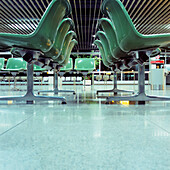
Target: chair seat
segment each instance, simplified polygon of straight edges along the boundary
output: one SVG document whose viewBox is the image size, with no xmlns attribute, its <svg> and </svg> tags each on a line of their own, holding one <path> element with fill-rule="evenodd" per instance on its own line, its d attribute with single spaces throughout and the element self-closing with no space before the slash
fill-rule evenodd
<svg viewBox="0 0 170 170">
<path fill-rule="evenodd" d="M 7 61 L 6 68 L 4 69 L 2 69 L 2 71 L 17 72 L 23 71 L 27 69 L 27 62 L 22 59 L 24 58 L 9 58 Z"/>
<path fill-rule="evenodd" d="M 72 58 L 69 58 L 69 60 L 66 66 L 63 67 L 59 70 L 61 71 L 65 71 L 63 72 L 68 71 L 69 71 L 73 69 L 73 63 Z"/>
<path fill-rule="evenodd" d="M 108 39 L 107 35 L 102 31 L 98 31 L 96 34 L 96 38 L 97 36 L 101 41 L 103 45 L 104 51 L 106 58 L 107 61 L 111 64 L 118 61 L 120 59 L 116 56 L 113 56 L 111 53 L 110 45 Z"/>
<path fill-rule="evenodd" d="M 94 58 L 77 58 L 75 61 L 75 68 L 74 69 L 78 71 L 91 71 L 95 70 L 95 62 Z"/>
</svg>

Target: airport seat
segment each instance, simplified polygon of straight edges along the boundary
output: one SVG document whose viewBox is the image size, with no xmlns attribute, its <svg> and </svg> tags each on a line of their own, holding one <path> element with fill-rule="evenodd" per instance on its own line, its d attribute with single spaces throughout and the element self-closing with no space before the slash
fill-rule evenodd
<svg viewBox="0 0 170 170">
<path fill-rule="evenodd" d="M 37 80 L 42 83 L 41 84 L 42 86 L 43 77 L 41 75 L 43 72 L 48 71 L 46 69 L 39 66 L 40 65 L 35 65 L 34 63 L 33 69 L 35 74 L 34 79 L 35 80 Z"/>
<path fill-rule="evenodd" d="M 75 60 L 75 68 L 73 68 L 77 71 L 82 72 L 93 72 L 91 71 L 95 70 L 95 62 L 94 58 L 78 58 L 76 59 Z"/>
<path fill-rule="evenodd" d="M 94 43 L 98 48 L 100 52 L 102 59 L 103 64 L 107 67 L 110 68 L 114 65 L 110 63 L 109 63 L 107 59 L 105 54 L 105 50 L 103 44 L 101 40 L 95 40 Z"/>
<path fill-rule="evenodd" d="M 75 65 L 74 70 L 76 70 L 76 71 L 81 73 L 82 75 L 83 73 L 84 79 L 85 81 L 87 74 L 91 73 L 92 71 L 96 69 L 95 65 L 95 61 L 94 58 L 76 58 L 75 61 Z M 84 84 L 85 86 L 85 83 Z"/>
<path fill-rule="evenodd" d="M 4 71 L 13 72 L 18 72 L 16 73 L 26 70 L 26 63 L 27 65 L 26 61 L 23 60 L 23 58 L 9 58 L 7 61 L 6 68 L 1 69 Z"/>
<path fill-rule="evenodd" d="M 42 54 L 47 52 L 52 48 L 55 41 L 58 26 L 63 18 L 71 13 L 71 6 L 68 0 L 52 0 L 52 1 L 48 7 L 40 20 L 40 21 L 33 33 L 27 35 L 23 34 L 21 34 L 0 33 L 0 50 L 3 49 L 1 50 L 11 49 L 12 53 L 17 56 L 22 56 L 27 63 L 27 92 L 25 96 L 4 97 L 0 97 L 0 100 L 6 100 L 25 101 L 31 104 L 35 102 L 33 101 L 38 101 L 57 100 L 62 101 L 62 105 L 63 104 L 67 103 L 64 97 L 42 96 L 35 96 L 33 93 L 33 62 L 31 61 L 37 61 L 37 60 Z M 43 57 L 45 58 L 45 54 Z"/>
<path fill-rule="evenodd" d="M 113 78 L 114 82 L 113 80 L 114 84 L 113 89 L 109 90 L 97 90 L 97 96 L 100 93 L 114 93 L 114 95 L 117 95 L 118 92 L 120 92 L 134 93 L 133 91 L 123 90 L 117 89 L 117 72 L 116 74 L 117 69 L 115 67 L 115 63 L 112 63 L 112 64 L 108 62 L 108 60 L 107 53 L 105 53 L 106 49 L 103 44 L 106 40 L 105 40 L 106 38 L 104 33 L 100 31 L 100 32 L 97 33 L 101 40 L 102 41 L 98 40 L 95 40 L 94 43 L 99 49 L 102 59 L 102 61 L 106 67 L 111 68 L 112 68 L 112 71 L 114 71 L 114 80 Z"/>
<path fill-rule="evenodd" d="M 95 36 L 96 38 L 100 38 L 98 39 L 102 42 L 104 50 L 104 55 L 106 56 L 106 60 L 111 64 L 109 65 L 114 65 L 115 62 L 116 64 L 119 60 L 119 58 L 116 58 L 118 57 L 112 55 L 111 52 L 110 45 L 108 39 L 108 38 L 104 32 L 102 31 L 98 31 Z"/>
<path fill-rule="evenodd" d="M 64 44 L 63 44 L 61 53 L 59 57 L 53 60 L 58 63 L 58 65 L 62 66 L 62 67 L 66 65 L 67 65 L 67 64 L 69 60 L 72 49 L 77 43 L 78 42 L 72 43 L 72 41 L 77 41 L 72 39 L 75 38 L 76 38 L 76 33 L 73 31 L 69 31 L 66 35 L 64 40 Z"/>
<path fill-rule="evenodd" d="M 45 57 L 53 58 L 51 59 L 54 60 L 55 63 L 57 61 L 59 57 L 62 52 L 62 49 L 65 44 L 66 41 L 67 43 L 67 40 L 65 40 L 66 36 L 67 36 L 68 32 L 71 28 L 72 31 L 74 28 L 74 24 L 72 20 L 73 19 L 68 18 L 64 18 L 60 23 L 58 27 L 57 32 L 53 46 L 48 52 L 44 53 Z M 76 36 L 75 32 L 74 35 Z"/>
<path fill-rule="evenodd" d="M 105 0 L 102 5 L 102 13 L 111 19 L 111 20 L 113 24 L 118 44 L 122 51 L 123 51 L 129 55 L 129 54 L 135 56 L 135 58 L 142 58 L 144 55 L 144 58 L 152 55 L 151 51 L 156 50 L 154 49 L 161 48 L 168 49 L 170 45 L 170 34 L 160 34 L 144 35 L 138 32 L 133 24 L 133 23 L 128 13 L 122 3 L 118 0 Z M 138 103 L 144 103 L 147 101 L 163 101 L 170 100 L 170 98 L 168 97 L 163 97 L 146 95 L 145 92 L 145 67 L 144 62 L 139 62 L 138 67 L 138 94 L 131 96 L 111 97 L 107 97 L 106 103 L 108 103 L 112 101 L 120 101 L 124 100 L 133 101 L 138 101 Z"/>
<path fill-rule="evenodd" d="M 20 48 L 23 49 L 30 49 L 45 52 L 49 51 L 52 47 L 54 42 L 55 42 L 56 32 L 57 34 L 57 28 L 61 21 L 63 17 L 64 17 L 70 14 L 71 10 L 71 8 L 70 3 L 66 0 L 53 0 L 50 4 L 45 12 L 42 17 L 37 27 L 33 33 L 31 34 L 26 35 L 20 34 L 0 33 L 0 49 L 8 49 L 14 47 Z"/>
<path fill-rule="evenodd" d="M 158 47 L 163 48 L 168 48 L 169 45 L 170 47 L 170 34 L 162 34 L 144 35 L 142 34 L 137 31 L 129 15 L 121 1 L 117 0 L 105 0 L 102 5 L 102 13 L 109 17 L 111 20 L 115 28 L 116 36 L 121 49 L 125 52 L 147 49 L 154 49 Z"/>
<path fill-rule="evenodd" d="M 110 19 L 106 18 L 101 18 L 98 23 L 100 29 L 102 29 L 106 35 L 107 39 L 109 43 L 110 48 L 112 56 L 118 60 L 122 61 L 122 64 L 120 61 L 117 65 L 117 67 L 125 66 L 130 69 L 132 66 L 136 65 L 139 61 L 139 59 L 134 58 L 134 56 L 130 55 L 127 53 L 121 50 L 121 49 L 118 43 L 116 35 L 116 31 L 113 25 L 113 24 Z M 145 59 L 142 55 L 142 58 L 140 58 L 140 62 L 143 62 L 147 60 L 148 58 L 147 56 Z"/>
<path fill-rule="evenodd" d="M 73 68 L 73 62 L 72 58 L 69 58 L 69 60 L 67 64 L 68 65 L 66 65 L 60 69 L 60 72 L 67 72 L 72 70 Z"/>
</svg>

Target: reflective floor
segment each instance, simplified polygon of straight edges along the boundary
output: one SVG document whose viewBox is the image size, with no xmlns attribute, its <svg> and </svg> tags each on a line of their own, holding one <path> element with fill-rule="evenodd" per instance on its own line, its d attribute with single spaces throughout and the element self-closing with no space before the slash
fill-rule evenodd
<svg viewBox="0 0 170 170">
<path fill-rule="evenodd" d="M 96 98 L 96 91 L 100 89 L 112 89 L 111 85 L 105 86 L 67 86 L 62 86 L 62 89 L 76 90 L 76 96 L 69 94 L 64 94 L 67 100 L 67 104 L 63 105 L 58 102 L 42 102 L 31 105 L 26 105 L 22 103 L 0 102 L 0 170 L 166 170 L 170 169 L 170 101 L 162 102 L 150 102 L 143 105 L 131 104 L 130 106 L 127 101 L 122 103 L 105 105 L 105 98 Z M 20 95 L 26 92 L 26 86 L 16 86 L 24 91 L 12 91 L 13 86 L 0 86 L 1 96 L 10 95 Z M 170 96 L 170 89 L 168 86 L 166 90 L 152 91 L 146 86 L 147 93 L 150 94 L 165 96 Z M 137 90 L 137 86 L 129 85 L 131 86 L 120 85 L 119 89 Z M 35 93 L 39 90 L 52 89 L 52 86 L 35 86 Z M 101 94 L 101 96 L 105 96 L 106 94 Z M 109 97 L 113 94 L 107 94 Z"/>
</svg>

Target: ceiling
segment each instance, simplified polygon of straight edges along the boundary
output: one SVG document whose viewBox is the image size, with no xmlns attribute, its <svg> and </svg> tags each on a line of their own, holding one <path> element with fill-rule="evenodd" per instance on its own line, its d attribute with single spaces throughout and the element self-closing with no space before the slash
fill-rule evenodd
<svg viewBox="0 0 170 170">
<path fill-rule="evenodd" d="M 0 32 L 4 32 L 24 34 L 28 34 L 34 31 L 41 17 L 51 1 L 52 0 L 0 0 Z M 170 22 L 169 15 L 170 17 L 169 2 L 168 0 L 121 0 L 128 12 L 136 28 L 140 33 L 145 34 L 149 34 L 170 33 Z M 74 49 L 74 51 L 80 51 L 85 52 L 98 49 L 93 45 L 94 37 L 97 30 L 97 22 L 101 17 L 105 17 L 101 14 L 100 8 L 103 0 L 70 0 L 72 8 L 72 14 L 68 17 L 70 17 L 74 20 L 76 32 L 77 33 L 78 45 Z M 30 21 L 29 22 L 28 18 L 35 18 Z M 16 23 L 19 24 L 19 25 L 14 24 Z"/>
</svg>

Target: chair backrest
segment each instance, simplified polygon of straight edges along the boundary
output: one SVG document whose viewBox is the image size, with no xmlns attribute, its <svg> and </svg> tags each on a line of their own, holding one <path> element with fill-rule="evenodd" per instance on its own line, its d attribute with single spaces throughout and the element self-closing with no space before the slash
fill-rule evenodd
<svg viewBox="0 0 170 170">
<path fill-rule="evenodd" d="M 67 65 L 66 65 L 59 70 L 61 71 L 69 71 L 73 69 L 73 62 L 72 58 L 69 58 Z"/>
<path fill-rule="evenodd" d="M 66 66 L 69 60 L 71 52 L 74 46 L 78 44 L 78 42 L 74 39 L 72 40 L 71 41 L 69 45 L 68 44 L 68 49 L 66 50 L 65 57 L 62 63 L 60 63 L 63 67 Z"/>
<path fill-rule="evenodd" d="M 70 43 L 72 38 L 75 37 L 76 37 L 76 33 L 73 31 L 69 31 L 66 35 L 64 39 L 64 44 L 63 44 L 61 53 L 59 57 L 54 55 L 53 54 L 52 58 L 54 61 L 59 63 L 59 64 L 63 62 L 65 60 L 65 56 L 68 49 L 68 47 Z"/>
<path fill-rule="evenodd" d="M 4 68 L 5 58 L 0 58 L 0 70 Z"/>
<path fill-rule="evenodd" d="M 75 70 L 80 71 L 91 71 L 95 70 L 95 62 L 94 58 L 77 58 L 75 61 Z"/>
<path fill-rule="evenodd" d="M 123 51 L 121 49 L 118 43 L 117 36 L 116 38 L 115 26 L 114 28 L 113 24 L 110 19 L 106 18 L 101 18 L 98 23 L 99 23 L 99 28 L 100 26 L 105 33 L 108 39 L 108 40 L 110 47 L 110 48 L 112 55 L 116 57 L 117 58 L 124 58 L 127 54 Z"/>
<path fill-rule="evenodd" d="M 74 28 L 74 24 L 72 20 L 73 19 L 68 18 L 64 18 L 60 23 L 59 27 L 58 25 L 57 33 L 55 39 L 55 41 L 52 48 L 46 53 L 45 52 L 45 56 L 50 57 L 52 57 L 54 59 L 58 58 L 61 53 L 62 48 L 65 42 L 65 38 L 70 28 Z"/>
<path fill-rule="evenodd" d="M 22 69 L 26 70 L 27 68 L 27 62 L 22 59 L 24 58 L 9 58 L 7 61 L 6 69 Z"/>
<path fill-rule="evenodd" d="M 96 37 L 100 39 L 103 45 L 104 50 L 106 58 L 107 58 L 108 62 L 113 63 L 118 61 L 116 60 L 120 59 L 116 57 L 118 56 L 112 56 L 110 46 L 108 39 L 106 35 L 103 31 L 99 31 L 96 33 Z"/>
<path fill-rule="evenodd" d="M 106 67 L 110 67 L 110 64 L 107 60 L 105 54 L 103 45 L 101 41 L 99 40 L 95 40 L 94 42 L 95 46 L 96 44 L 99 49 L 102 59 L 103 62 Z"/>
</svg>

